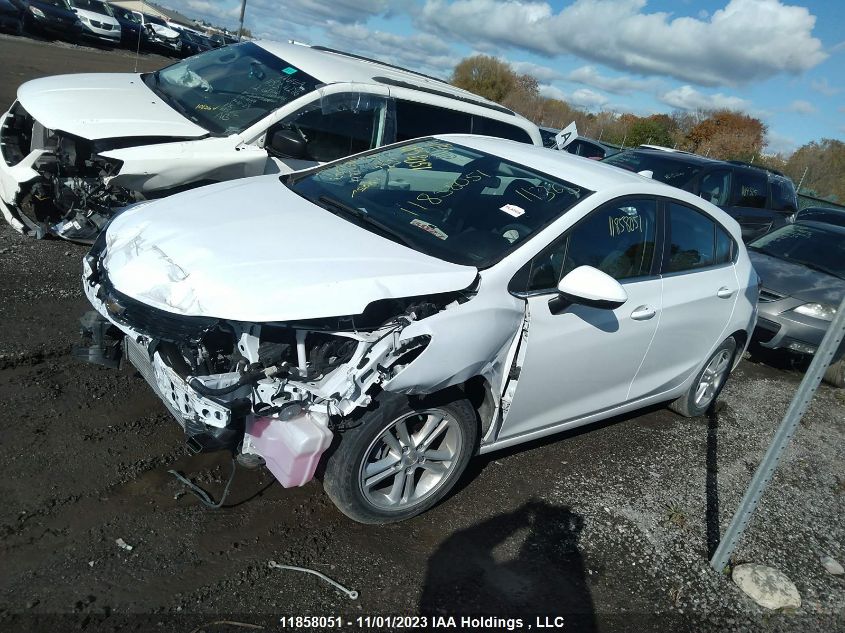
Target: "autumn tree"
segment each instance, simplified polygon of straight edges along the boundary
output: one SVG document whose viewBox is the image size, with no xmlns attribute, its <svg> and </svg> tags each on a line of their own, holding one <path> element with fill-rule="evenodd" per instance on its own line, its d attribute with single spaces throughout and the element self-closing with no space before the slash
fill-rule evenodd
<svg viewBox="0 0 845 633">
<path fill-rule="evenodd" d="M 454 69 L 450 82 L 454 85 L 496 102 L 502 102 L 514 89 L 518 82 L 516 73 L 511 69 L 510 65 L 493 57 L 485 55 L 477 55 L 463 59 Z"/>
<path fill-rule="evenodd" d="M 742 113 L 728 110 L 717 110 L 692 128 L 687 136 L 688 143 L 694 152 L 719 159 L 753 160 L 763 147 L 767 126 L 758 119 Z"/>
<path fill-rule="evenodd" d="M 790 176 L 797 186 L 803 176 L 802 190 L 811 195 L 815 195 L 835 202 L 840 201 L 845 201 L 845 144 L 841 141 L 827 138 L 820 141 L 814 141 L 806 144 L 793 153 L 786 163 L 785 172 Z"/>
</svg>

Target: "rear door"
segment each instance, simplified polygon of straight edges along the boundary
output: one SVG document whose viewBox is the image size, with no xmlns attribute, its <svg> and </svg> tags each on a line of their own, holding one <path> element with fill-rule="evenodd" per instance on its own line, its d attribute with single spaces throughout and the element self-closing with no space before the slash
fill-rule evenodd
<svg viewBox="0 0 845 633">
<path fill-rule="evenodd" d="M 728 336 L 727 330 L 739 292 L 739 284 L 733 264 L 738 247 L 724 228 L 710 216 L 692 207 L 676 202 L 665 202 L 667 234 L 662 266 L 663 296 L 661 313 L 656 335 L 631 390 L 644 396 L 657 394 L 680 384 L 692 374 L 710 354 L 712 349 Z"/>
<path fill-rule="evenodd" d="M 735 218 L 741 227 L 743 240 L 747 242 L 757 238 L 776 226 L 777 214 L 767 208 L 768 196 L 768 177 L 765 171 L 754 169 L 735 169 L 733 173 L 733 193 L 731 203 L 726 211 Z"/>
</svg>

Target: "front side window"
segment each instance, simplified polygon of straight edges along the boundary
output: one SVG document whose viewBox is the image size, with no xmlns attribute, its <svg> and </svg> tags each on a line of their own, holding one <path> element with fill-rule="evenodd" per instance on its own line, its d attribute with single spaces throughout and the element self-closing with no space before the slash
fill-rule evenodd
<svg viewBox="0 0 845 633">
<path fill-rule="evenodd" d="M 761 171 L 748 169 L 750 170 L 740 170 L 735 174 L 736 184 L 736 206 L 754 208 L 765 208 L 766 205 L 768 181 L 766 173 Z"/>
<path fill-rule="evenodd" d="M 580 266 L 592 266 L 619 280 L 650 275 L 655 248 L 657 210 L 655 199 L 627 199 L 606 205 L 595 211 L 532 260 L 528 277 L 528 292 L 553 290 L 563 276 Z"/>
<path fill-rule="evenodd" d="M 728 170 L 719 170 L 705 174 L 701 179 L 699 190 L 699 196 L 717 206 L 723 206 L 727 205 L 730 197 L 731 187 L 731 172 Z"/>
<path fill-rule="evenodd" d="M 282 179 L 294 192 L 315 204 L 355 224 L 421 252 L 450 262 L 484 268 L 490 266 L 558 217 L 591 192 L 560 178 L 550 176 L 496 156 L 451 142 L 428 138 L 350 158 L 297 176 Z"/>
<path fill-rule="evenodd" d="M 185 117 L 213 133 L 226 135 L 241 132 L 280 107 L 314 90 L 319 82 L 300 69 L 273 55 L 255 43 L 248 42 L 205 52 L 143 77 L 146 85 Z"/>
<path fill-rule="evenodd" d="M 669 249 L 668 260 L 663 271 L 668 273 L 688 271 L 713 265 L 716 260 L 716 225 L 715 221 L 701 213 L 683 205 L 669 202 Z"/>
<path fill-rule="evenodd" d="M 287 130 L 303 140 L 305 154 L 299 158 L 321 162 L 327 162 L 348 156 L 377 146 L 380 138 L 380 131 L 383 125 L 387 101 L 383 97 L 361 93 L 344 93 L 325 96 L 271 128 L 266 138 L 271 139 L 275 131 L 281 129 Z"/>
<path fill-rule="evenodd" d="M 472 133 L 472 119 L 469 114 L 458 111 L 405 100 L 396 99 L 396 141 L 403 141 L 437 134 L 456 133 Z"/>
</svg>

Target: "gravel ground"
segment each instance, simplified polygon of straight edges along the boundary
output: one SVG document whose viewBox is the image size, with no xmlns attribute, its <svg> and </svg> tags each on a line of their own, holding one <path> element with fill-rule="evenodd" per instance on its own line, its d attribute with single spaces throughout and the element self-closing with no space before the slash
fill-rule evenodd
<svg viewBox="0 0 845 633">
<path fill-rule="evenodd" d="M 85 365 L 69 355 L 78 338 L 78 318 L 87 308 L 78 286 L 83 247 L 54 240 L 30 241 L 3 225 L 0 233 L 0 460 L 5 465 L 0 483 L 0 630 L 189 631 L 199 623 L 225 619 L 269 625 L 280 615 L 486 614 L 510 617 L 565 613 L 564 630 L 832 631 L 844 628 L 845 579 L 828 574 L 818 560 L 823 553 L 845 561 L 844 393 L 824 386 L 819 391 L 733 559 L 777 566 L 795 582 L 803 598 L 800 610 L 767 613 L 707 565 L 708 555 L 731 516 L 800 379 L 799 371 L 744 360 L 726 386 L 719 413 L 711 418 L 685 419 L 658 408 L 475 460 L 451 497 L 427 514 L 400 525 L 377 527 L 354 524 L 334 509 L 316 481 L 296 490 L 284 490 L 266 472 L 238 470 L 225 508 L 207 511 L 166 472 L 175 467 L 217 495 L 230 474 L 227 454 L 189 455 L 180 430 L 137 374 Z M 7 104 L 20 80 L 56 72 L 126 70 L 129 54 L 0 37 L 0 99 Z M 316 568 L 361 593 L 354 602 L 314 577 L 268 568 L 270 560 Z M 213 625 L 205 631 L 245 631 L 240 627 Z M 147 69 L 166 62 L 142 57 Z M 128 552 L 114 543 L 119 537 L 134 548 Z"/>
</svg>

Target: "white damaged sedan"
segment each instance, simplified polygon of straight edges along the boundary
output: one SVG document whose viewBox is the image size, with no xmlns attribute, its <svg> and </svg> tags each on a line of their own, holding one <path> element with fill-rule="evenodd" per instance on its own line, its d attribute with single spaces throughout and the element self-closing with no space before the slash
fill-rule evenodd
<svg viewBox="0 0 845 633">
<path fill-rule="evenodd" d="M 258 177 L 206 187 L 135 207 L 116 217 L 85 259 L 83 281 L 88 298 L 117 337 L 95 336 L 113 360 L 120 338 L 126 354 L 178 420 L 195 450 L 230 449 L 243 464 L 265 464 L 284 486 L 299 486 L 312 479 L 320 462 L 326 492 L 344 514 L 364 523 L 399 521 L 425 511 L 448 493 L 473 455 L 507 447 L 660 402 L 687 416 L 701 415 L 712 404 L 748 341 L 756 319 L 757 281 L 735 221 L 717 207 L 683 191 L 593 161 L 489 137 L 447 135 L 396 144 L 291 175 Z"/>
</svg>

